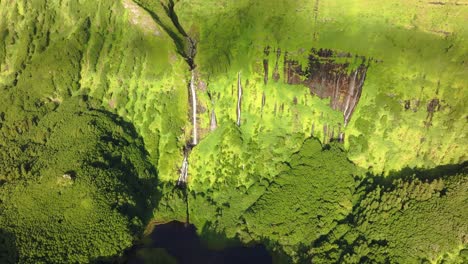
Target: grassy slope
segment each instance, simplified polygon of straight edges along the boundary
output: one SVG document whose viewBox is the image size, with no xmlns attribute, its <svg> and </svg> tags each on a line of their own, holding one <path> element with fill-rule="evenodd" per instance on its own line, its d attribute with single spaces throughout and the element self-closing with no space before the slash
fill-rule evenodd
<svg viewBox="0 0 468 264">
<path fill-rule="evenodd" d="M 345 144 L 352 154 L 352 160 L 362 167 L 370 167 L 377 173 L 398 170 L 406 166 L 431 167 L 437 164 L 456 163 L 466 159 L 462 146 L 468 142 L 463 132 L 465 127 L 465 98 L 468 50 L 465 44 L 468 33 L 465 28 L 467 7 L 449 2 L 445 5 L 435 5 L 414 1 L 386 1 L 383 5 L 369 1 L 313 1 L 286 1 L 278 0 L 265 2 L 251 1 L 180 1 L 175 7 L 183 24 L 200 41 L 197 58 L 201 79 L 207 83 L 207 90 L 212 94 L 213 102 L 202 95 L 203 105 L 208 109 L 214 108 L 221 124 L 235 120 L 235 113 L 237 72 L 242 71 L 245 89 L 242 131 L 244 135 L 261 138 L 264 134 L 287 135 L 297 131 L 309 136 L 313 123 L 316 128 L 314 135 L 323 139 L 322 126 L 328 124 L 335 128 L 343 120 L 326 107 L 327 103 L 310 96 L 306 88 L 286 86 L 271 80 L 267 86 L 263 84 L 262 62 L 264 48 L 268 46 L 288 51 L 300 61 L 304 62 L 311 47 L 328 48 L 373 58 L 364 87 L 362 98 L 347 130 L 348 140 Z M 432 126 L 426 127 L 427 107 L 432 98 L 441 100 L 441 109 L 433 115 Z M 209 127 L 209 110 L 199 116 L 202 126 Z M 266 95 L 266 107 L 261 111 L 261 100 L 263 91 Z M 272 51 L 269 56 L 270 72 L 276 55 Z M 405 111 L 405 100 L 410 100 L 413 110 Z M 274 109 L 284 104 L 284 111 L 274 115 Z M 279 73 L 283 72 L 280 58 Z M 295 96 L 300 104 L 292 103 Z"/>
<path fill-rule="evenodd" d="M 313 1 L 290 2 L 277 0 L 266 3 L 239 1 L 234 2 L 179 1 L 176 10 L 187 32 L 199 40 L 197 61 L 201 81 L 206 82 L 214 102 L 209 101 L 207 93 L 200 91 L 201 104 L 208 110 L 199 114 L 200 122 L 206 129 L 209 125 L 209 110 L 214 108 L 221 126 L 235 119 L 235 96 L 237 72 L 241 71 L 245 90 L 243 110 L 243 134 L 253 138 L 265 134 L 287 135 L 296 132 L 311 134 L 312 124 L 319 128 L 328 123 L 335 127 L 341 121 L 340 114 L 329 110 L 326 102 L 310 96 L 305 88 L 271 82 L 263 86 L 261 63 L 264 47 L 280 48 L 291 53 L 296 59 L 304 61 L 308 49 L 315 47 L 331 48 L 373 58 L 379 61 L 372 64 L 366 81 L 362 99 L 347 131 L 350 136 L 347 145 L 353 153 L 353 160 L 363 167 L 373 166 L 376 172 L 395 170 L 405 166 L 430 166 L 443 163 L 454 163 L 464 159 L 462 146 L 466 139 L 460 132 L 464 127 L 463 116 L 467 47 L 463 45 L 467 32 L 463 27 L 465 7 L 454 5 L 430 5 L 417 2 L 411 3 L 387 2 L 383 6 L 364 1 L 349 1 L 345 3 L 319 2 L 316 9 Z M 85 93 L 102 100 L 104 105 L 135 123 L 147 141 L 149 151 L 167 157 L 167 162 L 160 161 L 160 166 L 169 180 L 172 168 L 165 168 L 164 164 L 176 159 L 177 136 L 184 136 L 176 129 L 184 126 L 187 111 L 184 63 L 176 54 L 173 43 L 162 29 L 142 10 L 130 1 L 79 6 L 81 11 L 70 2 L 64 2 L 61 7 L 53 2 L 48 4 L 52 10 L 62 10 L 38 15 L 45 4 L 4 1 L 2 22 L 1 83 L 8 88 L 15 80 L 15 73 L 20 72 L 17 86 L 23 86 L 23 94 L 46 101 L 47 97 L 62 97 L 70 94 Z M 427 102 L 434 98 L 442 100 L 442 109 L 434 115 L 433 126 L 425 128 Z M 404 100 L 410 100 L 413 106 L 419 101 L 417 112 L 404 110 Z M 172 114 L 170 125 L 156 117 L 155 113 Z M 16 97 L 10 99 L 26 107 L 29 101 Z M 42 83 L 41 88 L 28 89 L 32 83 Z M 12 23 L 24 13 L 26 19 L 19 23 Z M 261 99 L 265 91 L 266 103 L 262 112 Z M 322 130 L 316 128 L 315 135 L 322 139 Z M 272 51 L 269 56 L 270 65 L 276 60 Z M 76 37 L 76 45 L 68 45 L 71 37 Z M 283 64 L 280 57 L 279 72 L 282 73 Z M 73 74 L 68 82 L 63 76 Z M 165 98 L 175 103 L 165 105 Z M 48 65 L 41 73 L 41 65 Z M 275 112 L 283 104 L 284 110 Z M 56 61 L 65 57 L 74 59 Z"/>
<path fill-rule="evenodd" d="M 305 138 L 312 134 L 324 141 L 323 124 L 337 128 L 342 121 L 342 113 L 329 109 L 327 101 L 310 95 L 307 87 L 284 85 L 282 55 L 278 61 L 280 80 L 276 83 L 271 78 L 277 47 L 304 66 L 310 48 L 330 48 L 374 59 L 369 69 L 361 100 L 346 130 L 347 138 L 346 145 L 355 164 L 378 173 L 387 172 L 407 166 L 429 167 L 466 160 L 463 146 L 467 144 L 465 125 L 467 74 L 466 15 L 468 7 L 453 4 L 433 5 L 416 1 L 386 1 L 382 4 L 371 1 L 323 1 L 301 0 L 248 1 L 176 0 L 175 10 L 186 32 L 198 41 L 197 65 L 199 108 L 199 121 L 204 139 L 193 151 L 190 160 L 190 187 L 192 220 L 200 227 L 217 224 L 220 230 L 234 237 L 239 216 L 252 205 L 276 176 L 285 170 L 291 154 L 299 150 Z M 153 164 L 157 166 L 162 182 L 171 183 L 175 181 L 182 158 L 181 150 L 189 136 L 187 85 L 189 77 L 188 66 L 177 53 L 181 48 L 147 13 L 129 0 L 92 2 L 60 1 L 2 1 L 0 8 L 0 88 L 5 104 L 0 105 L 1 141 L 0 179 L 5 182 L 22 176 L 26 160 L 17 141 L 25 131 L 32 129 L 45 114 L 52 111 L 67 97 L 86 94 L 99 100 L 103 107 L 132 122 L 144 140 Z M 162 202 L 158 218 L 182 217 L 185 209 L 181 199 L 167 189 L 168 195 Z M 241 72 L 244 90 L 241 128 L 235 127 L 237 82 L 237 72 Z M 433 117 L 432 126 L 426 127 L 427 105 L 434 98 L 440 99 L 442 107 Z M 273 48 L 267 58 L 270 64 L 270 80 L 266 86 L 263 82 L 262 62 L 266 45 Z M 213 108 L 216 114 L 219 128 L 212 133 L 208 133 L 210 112 Z M 154 14 L 161 16 L 163 26 L 171 23 L 161 8 L 154 8 Z M 405 99 L 411 102 L 411 110 L 405 111 Z M 234 206 L 227 202 L 244 198 Z M 262 94 L 267 102 L 262 109 Z"/>
<path fill-rule="evenodd" d="M 463 147 L 467 142 L 465 132 L 465 91 L 468 84 L 464 76 L 468 75 L 466 38 L 468 33 L 462 25 L 466 22 L 467 7 L 450 4 L 442 6 L 413 1 L 408 2 L 390 1 L 380 4 L 369 1 L 188 1 L 181 0 L 176 3 L 176 11 L 182 24 L 190 35 L 198 40 L 197 67 L 199 79 L 199 104 L 207 110 L 199 113 L 199 124 L 208 132 L 211 109 L 216 112 L 219 128 L 214 132 L 205 134 L 205 138 L 193 151 L 190 158 L 190 205 L 191 221 L 204 230 L 211 229 L 233 238 L 243 225 L 241 219 L 272 181 L 278 181 L 275 177 L 286 169 L 283 165 L 291 160 L 290 154 L 297 151 L 305 138 L 312 134 L 320 139 L 324 138 L 322 127 L 326 124 L 336 128 L 342 121 L 341 113 L 333 111 L 328 107 L 328 101 L 310 95 L 306 87 L 285 85 L 283 75 L 283 56 L 279 60 L 280 81 L 276 84 L 271 78 L 277 48 L 289 52 L 290 56 L 305 65 L 308 50 L 312 48 L 327 48 L 372 58 L 361 100 L 346 130 L 347 138 L 345 145 L 352 161 L 376 174 L 397 171 L 405 167 L 432 167 L 443 164 L 459 163 L 467 159 Z M 237 73 L 241 72 L 244 90 L 241 127 L 236 129 Z M 270 63 L 269 81 L 266 86 L 263 82 L 263 51 L 268 45 L 274 50 L 267 57 Z M 428 105 L 432 99 L 439 99 L 442 107 L 434 115 L 431 126 L 426 126 Z M 411 110 L 404 110 L 407 99 L 411 104 Z M 262 108 L 262 94 L 266 94 L 266 105 Z"/>
<path fill-rule="evenodd" d="M 405 166 L 433 166 L 437 164 L 456 163 L 465 159 L 463 147 L 467 140 L 462 132 L 465 126 L 463 111 L 467 48 L 463 43 L 468 33 L 464 27 L 466 7 L 451 4 L 437 5 L 415 2 L 388 1 L 382 6 L 369 1 L 326 2 L 277 0 L 268 2 L 234 1 L 181 1 L 176 2 L 175 10 L 185 31 L 198 41 L 197 65 L 200 86 L 207 85 L 206 90 L 199 88 L 199 121 L 204 137 L 208 132 L 210 112 L 214 109 L 220 126 L 230 125 L 235 119 L 237 73 L 241 72 L 244 89 L 241 132 L 244 138 L 256 141 L 261 149 L 298 133 L 324 139 L 323 125 L 337 129 L 342 120 L 341 113 L 329 109 L 327 101 L 310 95 L 306 87 L 283 85 L 283 55 L 279 60 L 280 81 L 263 84 L 263 51 L 266 46 L 273 48 L 268 57 L 271 77 L 276 59 L 275 49 L 289 52 L 289 56 L 305 64 L 308 50 L 313 47 L 330 48 L 375 59 L 368 72 L 362 97 L 347 129 L 347 146 L 354 162 L 377 173 L 400 169 Z M 65 1 L 60 6 L 55 2 L 46 3 L 4 2 L 1 36 L 1 85 L 11 87 L 19 71 L 17 85 L 5 97 L 20 107 L 35 110 L 37 99 L 43 103 L 75 94 L 85 93 L 103 101 L 103 106 L 132 121 L 143 136 L 149 152 L 153 154 L 153 162 L 158 164 L 161 180 L 175 180 L 181 157 L 180 149 L 192 127 L 187 122 L 187 68 L 173 41 L 149 15 L 130 0 L 119 2 L 101 2 L 98 6 Z M 435 113 L 430 127 L 426 127 L 427 105 L 434 97 L 441 100 L 441 110 Z M 11 107 L 3 110 L 9 119 L 23 120 L 21 112 Z M 204 161 L 192 159 L 194 178 L 203 173 Z M 301 140 L 295 142 L 279 152 L 288 153 L 297 150 Z M 161 9 L 154 9 L 166 26 L 170 21 Z M 414 111 L 404 109 L 405 100 L 409 100 Z M 22 14 L 27 18 L 20 23 L 14 23 Z M 38 15 L 46 7 L 53 11 Z M 267 101 L 262 109 L 262 94 Z M 11 96 L 18 91 L 23 96 Z M 69 45 L 74 37 L 76 45 Z M 214 146 L 205 148 L 208 153 Z"/>
<path fill-rule="evenodd" d="M 47 2 L 35 1 L 2 1 L 0 28 L 0 85 L 5 103 L 1 107 L 0 112 L 4 113 L 3 132 L 7 138 L 15 138 L 17 129 L 27 130 L 33 118 L 38 118 L 66 98 L 74 95 L 85 94 L 102 101 L 103 107 L 133 122 L 145 140 L 146 147 L 152 155 L 152 162 L 157 165 L 162 179 L 170 180 L 176 177 L 177 165 L 181 159 L 180 147 L 183 142 L 187 107 L 185 103 L 187 70 L 184 60 L 177 55 L 174 44 L 167 34 L 152 20 L 146 12 L 130 1 L 102 1 L 97 4 L 89 2 L 78 3 L 74 1 L 51 1 Z"/>
<path fill-rule="evenodd" d="M 113 1 L 88 2 L 66 1 L 0 1 L 0 93 L 3 101 L 0 107 L 0 157 L 1 212 L 0 227 L 3 232 L 12 233 L 21 261 L 36 262 L 40 259 L 46 263 L 87 262 L 95 258 L 119 256 L 139 234 L 154 206 L 146 203 L 152 199 L 148 194 L 157 191 L 154 182 L 143 180 L 132 187 L 132 177 L 156 176 L 146 160 L 146 147 L 151 153 L 151 162 L 159 167 L 162 177 L 175 172 L 181 156 L 177 137 L 183 137 L 183 126 L 185 119 L 185 104 L 174 104 L 173 98 L 184 98 L 185 86 L 178 74 L 185 74 L 184 62 L 175 55 L 172 41 L 150 20 L 144 18 L 144 14 L 130 14 L 122 3 Z M 133 121 L 140 135 L 144 135 L 145 145 L 135 132 L 125 135 L 128 124 L 122 129 L 122 123 L 115 124 L 116 117 L 106 111 L 121 115 L 127 121 Z M 79 177 L 72 186 L 61 186 L 61 176 L 69 170 L 75 171 Z M 89 114 L 90 109 L 76 107 L 75 100 L 92 100 L 94 114 Z M 139 145 L 128 152 L 119 148 L 136 140 Z M 107 124 L 97 132 L 92 122 Z M 128 171 L 134 166 L 139 168 L 134 172 Z M 125 139 L 118 140 L 123 132 Z M 148 193 L 141 188 L 150 188 Z M 1 251 L 0 260 L 4 257 Z"/>
</svg>

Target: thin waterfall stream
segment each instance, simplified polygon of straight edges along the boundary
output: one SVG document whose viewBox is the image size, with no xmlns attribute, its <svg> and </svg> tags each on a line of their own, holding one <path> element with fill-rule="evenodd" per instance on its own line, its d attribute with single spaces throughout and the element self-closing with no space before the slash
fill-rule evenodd
<svg viewBox="0 0 468 264">
<path fill-rule="evenodd" d="M 193 146 L 197 145 L 197 99 L 195 85 L 194 81 L 195 77 L 195 73 L 193 68 L 191 72 L 190 90 L 192 107 L 192 121 L 193 129 L 192 144 Z"/>
<path fill-rule="evenodd" d="M 238 90 L 237 110 L 237 123 L 236 121 L 237 126 L 240 126 L 241 122 L 241 111 L 242 95 L 243 91 L 242 90 L 241 78 L 241 74 L 239 71 L 238 76 L 238 80 L 237 84 Z"/>
</svg>

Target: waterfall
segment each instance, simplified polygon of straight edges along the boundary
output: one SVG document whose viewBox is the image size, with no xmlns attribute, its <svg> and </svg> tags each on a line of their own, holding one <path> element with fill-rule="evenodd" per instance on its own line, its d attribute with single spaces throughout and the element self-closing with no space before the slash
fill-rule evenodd
<svg viewBox="0 0 468 264">
<path fill-rule="evenodd" d="M 193 134 L 192 145 L 197 145 L 197 102 L 195 86 L 194 82 L 195 76 L 194 70 L 192 68 L 191 72 L 191 76 L 190 87 L 192 103 L 192 118 L 193 130 Z"/>
<path fill-rule="evenodd" d="M 214 131 L 217 127 L 217 122 L 215 113 L 214 108 L 211 112 L 210 125 L 210 131 Z"/>
<path fill-rule="evenodd" d="M 338 102 L 340 98 L 339 91 L 340 77 L 341 77 L 338 73 L 337 81 L 336 79 L 335 86 L 333 92 L 333 96 L 331 102 L 332 106 L 333 107 L 331 108 L 336 110 Z"/>
<path fill-rule="evenodd" d="M 362 91 L 362 87 L 366 76 L 366 72 L 364 72 L 362 76 L 360 78 L 358 86 L 358 90 L 356 93 L 355 90 L 356 78 L 358 70 L 356 70 L 356 71 L 353 82 L 352 99 L 351 106 L 350 104 L 349 109 L 347 104 L 347 110 L 349 110 L 344 112 L 344 125 L 346 126 L 349 121 L 350 118 L 352 113 L 353 113 L 355 106 L 356 108 L 357 100 L 358 100 L 360 96 Z"/>
<path fill-rule="evenodd" d="M 346 104 L 344 110 L 344 123 L 345 127 L 347 125 L 349 113 L 348 113 L 350 103 L 351 99 L 354 95 L 354 92 L 356 84 L 356 80 L 358 72 L 358 69 L 356 69 L 352 80 L 350 84 L 349 85 Z M 353 112 L 351 111 L 349 111 L 349 112 Z"/>
<path fill-rule="evenodd" d="M 348 110 L 351 97 L 354 92 L 356 81 L 357 73 L 358 71 L 356 70 L 354 74 L 353 78 L 350 84 L 349 83 L 349 87 L 348 91 L 346 104 L 344 110 L 344 111 L 345 116 Z"/>
<path fill-rule="evenodd" d="M 184 157 L 180 171 L 180 175 L 178 181 L 177 180 L 177 185 L 182 186 L 186 185 L 188 176 L 188 151 L 184 151 Z"/>
<path fill-rule="evenodd" d="M 184 150 L 184 157 L 180 171 L 180 175 L 177 181 L 177 185 L 180 186 L 185 187 L 187 182 L 188 176 L 188 157 L 192 147 L 197 145 L 197 102 L 195 84 L 194 85 L 195 79 L 195 73 L 193 68 L 191 71 L 190 89 L 192 109 L 192 115 L 193 133 L 192 137 L 193 137 L 191 146 L 187 144 Z"/>
<path fill-rule="evenodd" d="M 351 106 L 350 110 L 347 115 L 346 120 L 349 121 L 350 117 L 353 112 L 355 107 L 356 107 L 358 99 L 360 98 L 364 81 L 366 77 L 366 73 L 365 71 L 361 77 L 360 76 L 360 81 L 358 87 L 358 91 L 354 94 L 352 106 Z"/>
<path fill-rule="evenodd" d="M 238 93 L 237 110 L 237 126 L 240 126 L 241 118 L 241 104 L 242 90 L 241 79 L 241 75 L 239 71 L 238 76 Z"/>
</svg>

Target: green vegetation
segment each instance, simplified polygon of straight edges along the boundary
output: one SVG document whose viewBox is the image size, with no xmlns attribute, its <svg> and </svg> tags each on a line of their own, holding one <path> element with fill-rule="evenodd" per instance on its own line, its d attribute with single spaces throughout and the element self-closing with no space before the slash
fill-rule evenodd
<svg viewBox="0 0 468 264">
<path fill-rule="evenodd" d="M 462 175 L 440 175 L 435 179 L 428 179 L 429 172 L 424 172 L 419 176 L 427 180 L 422 181 L 414 175 L 406 180 L 398 179 L 390 184 L 379 184 L 365 194 L 354 209 L 352 221 L 339 226 L 320 242 L 316 248 L 311 249 L 312 261 L 317 262 L 366 263 L 383 263 L 387 262 L 406 263 L 464 263 L 467 257 L 463 255 L 463 249 L 467 244 L 466 233 L 468 212 L 466 202 L 468 197 L 466 193 L 467 181 L 466 166 Z"/>
<path fill-rule="evenodd" d="M 66 100 L 56 110 L 44 116 L 34 129 L 25 133 L 18 141 L 29 162 L 20 166 L 21 175 L 13 179 L 8 179 L 9 183 L 3 185 L 0 195 L 0 228 L 14 235 L 21 262 L 50 263 L 79 262 L 88 262 L 99 257 L 111 257 L 119 254 L 137 238 L 149 218 L 156 199 L 155 192 L 156 188 L 155 171 L 147 160 L 147 154 L 142 141 L 136 134 L 132 126 L 109 113 L 93 108 L 96 104 L 91 99 L 77 99 Z"/>
<path fill-rule="evenodd" d="M 0 0 L 0 193 L 0 263 L 78 263 L 113 261 L 141 237 L 145 226 L 152 221 L 190 220 L 210 247 L 220 248 L 234 241 L 265 244 L 280 263 L 465 263 L 468 257 L 468 226 L 466 154 L 466 93 L 468 85 L 467 5 L 459 1 L 446 0 L 438 2 L 408 1 L 228 0 L 149 0 L 57 1 Z M 331 50 L 328 65 L 338 65 L 349 75 L 366 63 L 366 77 L 359 100 L 349 123 L 345 125 L 342 111 L 332 109 L 330 97 L 321 98 L 312 92 L 308 83 L 310 75 L 324 76 L 337 74 L 331 66 L 327 72 L 312 72 L 311 57 L 320 49 Z M 188 88 L 192 67 L 195 76 L 199 145 L 188 146 L 193 128 Z M 184 155 L 183 148 L 189 149 L 189 178 L 186 190 L 175 186 Z M 141 258 L 175 260 L 163 250 L 146 250 L 138 253 Z M 243 88 L 240 125 L 236 125 L 239 82 Z M 342 132 L 345 137 L 342 145 L 338 139 Z M 326 90 L 323 80 L 317 89 Z"/>
<path fill-rule="evenodd" d="M 327 146 L 323 149 L 318 141 L 312 139 L 305 141 L 299 152 L 293 155 L 289 164 L 290 169 L 277 177 L 267 190 L 246 212 L 242 218 L 252 238 L 258 240 L 265 238 L 274 241 L 283 246 L 286 252 L 291 255 L 296 255 L 301 245 L 306 244 L 316 240 L 321 236 L 329 233 L 338 223 L 346 218 L 352 212 L 353 200 L 355 166 L 346 159 L 346 154 L 336 145 Z"/>
<path fill-rule="evenodd" d="M 466 188 L 467 181 L 466 164 L 457 166 L 443 166 L 430 170 L 404 170 L 387 178 L 366 174 L 347 159 L 347 154 L 337 142 L 322 146 L 316 139 L 307 139 L 296 153 L 292 154 L 283 164 L 282 172 L 270 178 L 257 177 L 249 187 L 243 185 L 241 168 L 226 173 L 232 177 L 222 177 L 215 183 L 204 183 L 210 187 L 204 190 L 191 190 L 188 199 L 190 221 L 200 228 L 202 237 L 208 245 L 220 246 L 219 237 L 239 240 L 245 243 L 262 242 L 276 254 L 277 261 L 287 263 L 384 263 L 388 262 L 405 263 L 445 263 L 464 263 L 463 251 L 467 244 L 468 210 Z M 232 143 L 225 130 L 219 142 L 227 141 Z M 229 160 L 243 162 L 241 156 Z M 231 168 L 228 163 L 218 167 Z M 276 163 L 270 158 L 270 164 Z M 252 178 L 255 173 L 246 177 Z M 217 175 L 223 175 L 221 170 Z"/>
<path fill-rule="evenodd" d="M 361 241 L 359 237 L 351 242 L 355 235 L 352 231 L 344 236 L 352 243 L 358 244 L 354 252 L 349 254 L 350 262 L 354 262 L 359 259 L 365 259 L 370 262 L 393 261 L 401 263 L 419 263 L 423 261 L 437 262 L 446 254 L 458 253 L 459 247 L 467 244 L 466 231 L 468 227 L 467 219 L 468 215 L 468 208 L 466 202 L 468 197 L 466 191 L 468 182 L 465 174 L 443 179 L 422 182 L 416 178 L 408 181 L 397 180 L 390 188 L 379 188 L 367 194 L 360 204 L 355 220 L 358 226 L 356 230 L 364 237 L 366 242 Z M 460 257 L 457 262 L 463 263 Z"/>
</svg>

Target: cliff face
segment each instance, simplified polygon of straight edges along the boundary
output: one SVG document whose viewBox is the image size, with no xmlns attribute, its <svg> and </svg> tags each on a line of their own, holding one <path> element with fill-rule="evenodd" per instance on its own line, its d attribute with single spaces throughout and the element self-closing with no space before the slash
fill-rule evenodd
<svg viewBox="0 0 468 264">
<path fill-rule="evenodd" d="M 5 140 L 12 140 L 19 135 L 18 131 L 25 133 L 46 113 L 60 105 L 62 101 L 71 96 L 86 95 L 102 102 L 102 107 L 123 117 L 134 124 L 144 138 L 147 149 L 151 154 L 153 163 L 161 169 L 161 175 L 169 175 L 177 170 L 173 163 L 180 158 L 178 139 L 186 122 L 187 104 L 186 86 L 189 79 L 188 68 L 184 59 L 178 53 L 177 47 L 166 31 L 153 20 L 152 16 L 132 1 L 102 1 L 98 3 L 71 1 L 1 1 L 0 40 L 0 84 L 3 102 L 0 108 L 3 127 L 1 131 Z"/>
<path fill-rule="evenodd" d="M 361 57 L 362 62 L 355 70 L 348 70 L 349 63 L 338 63 L 333 60 L 334 55 L 332 50 L 318 50 L 312 49 L 307 67 L 304 71 L 297 61 L 287 59 L 287 53 L 285 57 L 284 73 L 287 84 L 299 84 L 309 87 L 311 94 L 316 95 L 322 99 L 330 98 L 330 108 L 343 112 L 344 120 L 344 127 L 348 123 L 362 93 L 362 88 L 364 83 L 368 65 L 365 65 L 366 59 Z M 342 53 L 337 56 L 342 57 L 350 58 L 351 54 L 344 54 Z"/>
<path fill-rule="evenodd" d="M 96 5 L 71 1 L 54 2 L 2 1 L 2 17 L 0 50 L 1 82 L 7 102 L 1 112 L 4 126 L 10 128 L 3 132 L 14 138 L 13 131 L 24 130 L 34 122 L 32 117 L 24 116 L 19 109 L 35 112 L 36 119 L 48 108 L 70 96 L 85 94 L 102 101 L 104 107 L 133 122 L 143 137 L 164 181 L 172 181 L 183 158 L 181 149 L 193 134 L 193 116 L 188 87 L 191 79 L 189 69 L 195 67 L 194 76 L 196 94 L 196 128 L 200 139 L 207 138 L 214 129 L 239 122 L 243 139 L 259 142 L 260 149 L 266 148 L 278 140 L 314 136 L 326 143 L 333 139 L 343 140 L 354 162 L 377 173 L 415 166 L 431 167 L 437 164 L 460 162 L 466 159 L 462 146 L 468 143 L 464 131 L 466 122 L 465 97 L 467 66 L 466 28 L 462 26 L 466 20 L 461 14 L 468 8 L 463 5 L 419 3 L 410 2 L 393 6 L 391 1 L 381 5 L 358 1 L 343 3 L 312 1 L 288 1 L 278 0 L 267 3 L 252 1 L 168 1 L 158 2 L 141 0 L 103 3 Z M 281 154 L 296 150 L 301 142 L 295 140 Z M 238 74 L 241 73 L 242 99 L 238 107 Z M 193 160 L 194 167 L 205 162 Z"/>
<path fill-rule="evenodd" d="M 467 47 L 463 43 L 468 32 L 461 25 L 466 19 L 459 15 L 467 9 L 465 5 L 445 4 L 387 2 L 381 5 L 359 1 L 342 3 L 315 1 L 278 1 L 267 3 L 240 1 L 233 3 L 226 1 L 179 1 L 175 8 L 182 24 L 198 42 L 197 62 L 200 82 L 210 96 L 199 95 L 199 103 L 206 112 L 201 112 L 198 119 L 200 129 L 208 131 L 210 112 L 216 113 L 219 126 L 236 119 L 237 73 L 242 71 L 243 87 L 241 131 L 245 137 L 260 140 L 266 133 L 271 137 L 288 137 L 296 133 L 315 136 L 325 143 L 345 133 L 344 143 L 355 163 L 376 173 L 386 173 L 406 167 L 431 167 L 437 164 L 457 163 L 467 159 L 461 147 L 467 140 L 463 132 L 466 122 L 464 95 L 467 83 L 463 76 L 467 74 Z"/>
<path fill-rule="evenodd" d="M 190 0 L 54 1 L 0 0 L 0 177 L 0 185 L 35 176 L 31 171 L 37 162 L 35 148 L 46 143 L 40 133 L 34 133 L 43 120 L 75 98 L 78 105 L 90 101 L 88 108 L 70 112 L 70 116 L 80 116 L 87 111 L 110 112 L 133 124 L 145 143 L 137 146 L 157 170 L 160 190 L 164 195 L 155 210 L 158 219 L 183 219 L 188 211 L 194 224 L 200 227 L 217 224 L 228 237 L 236 237 L 240 218 L 278 177 L 286 172 L 296 173 L 291 166 L 292 153 L 297 153 L 307 138 L 314 137 L 324 144 L 331 143 L 331 152 L 315 143 L 313 150 L 304 150 L 304 157 L 320 157 L 320 161 L 297 158 L 296 166 L 312 163 L 318 169 L 335 155 L 350 168 L 346 175 L 348 185 L 352 185 L 354 169 L 347 160 L 371 173 L 384 175 L 407 167 L 432 168 L 438 165 L 461 163 L 467 160 L 465 147 L 468 143 L 466 132 L 467 115 L 468 53 L 467 5 L 452 1 L 432 2 L 391 0 L 387 1 L 249 0 Z M 172 188 L 181 174 L 187 183 L 189 196 L 194 200 L 190 209 Z M 350 212 L 355 204 L 348 198 L 340 204 L 344 214 L 327 222 L 333 224 Z M 339 167 L 328 166 L 327 177 L 332 177 Z M 276 204 L 276 193 L 271 193 L 265 203 Z M 109 163 L 126 157 L 108 154 Z M 112 129 L 123 130 L 129 123 L 121 122 Z M 73 135 L 81 133 L 81 128 L 65 130 Z M 46 132 L 62 135 L 53 125 Z M 332 140 L 347 150 L 346 157 Z M 74 147 L 58 143 L 56 149 Z M 57 123 L 68 123 L 54 114 Z M 141 159 L 130 152 L 127 159 Z M 319 184 L 331 182 L 325 177 Z M 94 127 L 89 121 L 83 127 Z M 284 178 L 285 184 L 290 184 L 290 178 Z M 303 181 L 309 182 L 306 172 Z"/>
</svg>

